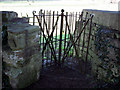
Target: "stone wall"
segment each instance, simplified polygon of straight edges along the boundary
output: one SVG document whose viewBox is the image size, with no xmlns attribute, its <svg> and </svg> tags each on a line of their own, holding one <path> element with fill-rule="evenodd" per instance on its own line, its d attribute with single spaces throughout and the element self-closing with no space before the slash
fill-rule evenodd
<svg viewBox="0 0 120 90">
<path fill-rule="evenodd" d="M 92 75 L 94 75 L 98 80 L 102 80 L 109 83 L 116 83 L 120 82 L 120 26 L 118 26 L 119 20 L 114 19 L 114 16 L 116 15 L 117 17 L 117 14 L 115 14 L 112 18 L 105 19 L 105 17 L 111 17 L 111 15 L 109 12 L 102 11 L 104 12 L 93 10 L 83 10 L 84 13 L 88 12 L 89 14 L 93 14 L 95 15 L 93 19 L 92 31 L 90 41 L 89 52 L 88 57 L 88 61 L 91 62 L 92 70 L 91 68 Z M 88 49 L 84 48 L 84 49 L 83 54 L 81 50 L 80 53 L 80 54 L 85 61 L 86 51 Z M 86 31 L 86 39 L 85 39 L 87 42 L 88 33 L 89 31 L 89 26 L 87 26 L 88 28 Z M 95 22 L 96 18 L 97 17 L 102 18 L 99 20 L 99 19 Z M 82 41 L 83 41 L 82 37 L 80 43 L 82 47 Z M 85 47 L 86 47 L 87 47 L 87 43 L 85 43 Z M 114 24 L 112 25 L 110 24 L 114 22 Z M 109 16 L 104 16 L 104 14 L 107 15 Z M 114 12 L 111 13 L 114 14 Z M 96 23 L 96 25 L 93 24 Z M 79 49 L 82 50 L 82 49 L 83 48 Z M 95 14 L 98 13 L 100 14 Z M 110 14 L 110 16 L 108 15 Z M 83 33 L 82 36 L 83 37 Z M 119 16 L 119 13 L 118 14 Z"/>
<path fill-rule="evenodd" d="M 9 78 L 10 86 L 11 84 L 12 88 L 24 88 L 28 86 L 38 80 L 40 75 L 40 71 L 42 64 L 41 54 L 39 48 L 39 27 L 37 26 L 33 26 L 26 23 L 27 19 L 23 18 L 19 18 L 14 15 L 13 14 L 11 15 L 16 17 L 11 17 L 13 18 L 9 20 L 8 18 L 10 18 L 11 14 L 7 17 L 4 18 L 8 21 L 3 23 L 7 25 L 7 33 L 6 37 L 2 37 L 5 38 L 7 37 L 7 39 L 4 39 L 6 43 L 3 46 L 2 51 L 4 67 L 4 72 Z M 8 13 L 10 12 L 6 12 L 6 16 Z"/>
</svg>

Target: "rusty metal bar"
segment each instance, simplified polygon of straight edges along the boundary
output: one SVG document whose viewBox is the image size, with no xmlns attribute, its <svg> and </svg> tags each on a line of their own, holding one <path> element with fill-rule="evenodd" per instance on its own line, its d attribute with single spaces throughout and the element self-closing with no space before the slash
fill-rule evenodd
<svg viewBox="0 0 120 90">
<path fill-rule="evenodd" d="M 56 38 L 55 42 L 56 40 L 55 47 L 56 49 L 57 47 L 57 33 L 58 25 L 56 25 Z M 58 16 L 58 12 L 57 10 L 57 14 Z"/>
<path fill-rule="evenodd" d="M 42 16 L 40 16 L 42 13 L 42 8 L 39 12 L 40 23 L 41 22 L 42 24 Z M 41 53 L 41 35 L 42 35 L 40 30 L 40 46 L 39 47 Z"/>
<path fill-rule="evenodd" d="M 73 34 L 74 36 L 74 41 L 76 37 L 76 36 L 77 24 L 77 13 L 76 11 L 75 23 L 75 29 Z"/>
<path fill-rule="evenodd" d="M 43 30 L 39 19 L 38 16 L 36 16 L 40 27 L 42 32 L 43 32 L 43 36 L 47 42 L 47 39 L 44 33 L 44 30 Z M 52 50 L 54 48 L 50 46 L 51 45 L 49 44 L 50 49 Z M 44 56 L 44 53 L 42 53 L 42 56 Z M 53 55 L 56 60 L 56 56 L 55 58 L 54 53 Z M 43 44 L 44 46 L 44 41 Z M 51 52 L 53 53 L 55 52 Z M 44 11 L 44 13 L 45 13 L 45 12 Z M 44 16 L 44 15 L 43 14 L 43 16 Z"/>
<path fill-rule="evenodd" d="M 50 18 L 49 14 L 50 14 L 48 10 L 47 9 L 47 13 L 46 13 L 45 17 L 46 15 L 46 23 L 45 27 L 46 25 L 46 31 L 49 37 L 50 25 Z M 48 64 L 49 54 L 48 56 L 49 52 L 48 44 L 46 50 L 47 48 L 46 52 L 46 56 L 47 58 L 46 63 L 46 67 Z M 44 25 L 45 23 L 45 18 L 44 20 Z M 47 38 L 48 38 L 48 37 L 47 36 Z M 47 16 L 48 15 L 47 17 L 46 14 Z"/>
<path fill-rule="evenodd" d="M 51 11 L 49 11 L 49 15 L 50 15 L 48 19 L 48 31 L 50 35 L 50 31 L 51 27 L 50 29 L 51 23 Z"/>
<path fill-rule="evenodd" d="M 70 37 L 70 39 L 72 43 L 75 50 L 77 57 L 78 55 L 78 54 L 76 46 L 74 42 L 73 37 L 71 34 L 71 31 L 68 24 L 67 20 L 66 19 L 66 24 L 67 24 Z"/>
<path fill-rule="evenodd" d="M 51 47 L 50 43 L 49 46 L 52 51 L 52 56 L 53 54 L 54 59 L 56 59 L 55 52 L 53 46 Z M 44 32 L 40 22 L 38 16 L 36 16 L 40 27 L 41 31 Z M 48 41 L 46 40 L 50 40 L 46 38 L 45 34 L 43 34 L 43 35 L 47 43 Z M 44 54 L 43 52 L 42 54 Z"/>
<path fill-rule="evenodd" d="M 76 30 L 77 26 L 77 13 L 76 11 L 74 22 L 74 28 L 73 35 L 74 37 L 73 39 L 75 42 L 76 38 L 76 32 L 77 28 Z M 75 53 L 75 49 L 73 49 L 73 56 Z"/>
<path fill-rule="evenodd" d="M 52 26 L 52 31 L 54 28 L 53 29 L 54 26 L 54 16 L 55 12 L 53 10 L 53 15 Z M 51 63 L 52 61 L 52 52 L 51 54 Z M 52 44 L 53 42 L 53 34 L 52 36 Z"/>
<path fill-rule="evenodd" d="M 51 26 L 51 22 L 52 24 L 51 19 L 51 9 L 49 12 L 50 17 L 49 15 L 49 21 L 48 28 L 50 34 Z M 50 56 L 51 60 L 50 65 L 52 61 L 52 53 L 51 54 L 51 58 Z M 50 52 L 53 52 L 49 49 L 49 51 L 48 56 Z M 53 40 L 50 42 L 53 43 Z"/>
<path fill-rule="evenodd" d="M 79 33 L 81 30 L 83 26 L 83 14 L 82 12 L 81 16 L 79 12 L 79 17 L 80 21 L 78 23 L 78 36 L 79 34 Z M 82 34 L 78 40 L 78 47 L 80 52 L 78 53 L 81 53 L 81 41 L 80 43 L 81 39 Z"/>
<path fill-rule="evenodd" d="M 68 33 L 70 41 L 71 41 L 71 38 L 70 33 L 72 31 L 72 13 L 71 11 L 69 18 L 69 23 Z M 71 55 L 70 51 L 69 54 L 70 55 Z M 68 25 L 67 24 L 67 26 L 68 26 Z M 70 30 L 70 32 L 69 31 Z"/>
<path fill-rule="evenodd" d="M 44 28 L 45 30 L 44 25 L 44 21 L 43 24 L 43 45 L 42 49 L 43 47 L 42 51 L 44 50 L 43 46 L 44 48 L 44 35 L 45 37 L 44 33 L 45 35 L 44 30 L 45 32 Z M 42 52 L 42 58 L 43 58 L 42 60 L 44 65 L 44 55 Z M 44 16 L 45 14 L 45 9 L 43 15 Z M 44 19 L 44 17 L 42 18 Z M 41 25 L 42 25 L 42 24 L 41 23 Z M 39 24 L 39 26 L 40 26 L 40 25 Z M 41 27 L 42 29 L 42 26 Z"/>
<path fill-rule="evenodd" d="M 44 53 L 45 48 L 46 50 L 47 43 L 48 45 L 51 40 L 51 37 L 53 35 L 54 31 L 59 19 L 59 16 L 58 16 L 55 24 L 53 28 L 53 30 L 50 35 L 50 36 L 47 37 L 49 38 L 47 38 L 45 46 L 43 47 L 44 49 L 42 53 Z M 45 23 L 44 21 L 45 25 L 47 24 Z"/>
<path fill-rule="evenodd" d="M 84 50 L 85 40 L 85 39 L 86 27 L 83 33 L 83 41 L 82 50 L 82 54 Z M 86 12 L 85 21 L 86 23 L 88 12 Z"/>
<path fill-rule="evenodd" d="M 47 28 L 47 24 L 44 17 L 44 23 L 46 27 L 46 32 L 47 32 L 48 38 L 46 39 L 46 44 L 45 44 L 45 47 L 43 47 L 45 51 L 47 44 L 49 45 L 49 48 L 51 46 L 52 55 L 54 56 L 54 59 L 56 59 L 56 56 L 55 56 L 56 54 L 55 54 L 55 50 L 54 49 L 53 43 L 51 43 L 51 37 L 53 35 L 53 31 L 49 37 L 49 33 Z M 44 53 L 44 51 L 42 53 Z M 44 16 L 45 17 L 45 16 Z M 53 30 L 54 31 L 54 30 Z M 50 43 L 49 42 L 50 42 Z M 51 44 L 50 43 L 51 43 Z"/>
<path fill-rule="evenodd" d="M 67 16 L 68 16 L 67 14 L 65 20 L 66 18 L 66 24 L 67 26 L 69 31 L 68 33 L 71 37 L 71 35 L 69 27 L 67 20 Z M 67 45 L 67 49 L 66 47 L 65 54 L 67 50 L 71 51 L 70 50 L 69 48 L 68 50 L 70 43 L 70 39 Z M 72 42 L 73 44 L 73 39 Z M 75 32 L 74 31 L 74 33 L 75 33 Z M 73 33 L 73 35 L 74 35 L 74 34 Z M 74 45 L 75 47 L 75 44 Z M 76 50 L 76 49 L 75 48 L 75 50 Z M 69 53 L 69 52 L 68 51 L 68 53 Z M 64 58 L 63 57 L 63 59 L 64 59 Z"/>
<path fill-rule="evenodd" d="M 72 14 L 72 23 L 71 21 L 72 25 L 72 30 L 73 40 L 74 42 L 74 36 L 73 32 L 74 26 L 74 11 Z M 73 56 L 74 51 L 74 47 L 71 51 L 72 51 L 71 55 Z"/>
<path fill-rule="evenodd" d="M 65 55 L 67 50 L 68 50 L 71 40 L 70 39 L 67 43 L 67 46 L 64 52 L 64 56 Z M 66 27 L 69 27 L 68 22 L 68 12 L 65 17 L 66 21 Z M 67 29 L 69 30 L 67 34 L 68 35 L 70 36 L 71 35 L 70 30 L 71 29 Z M 66 38 L 69 39 L 69 38 L 70 37 Z M 69 14 L 69 16 L 70 16 L 70 15 Z M 70 20 L 70 19 L 69 18 L 69 20 Z M 63 59 L 64 61 L 64 58 Z"/>
<path fill-rule="evenodd" d="M 64 54 L 65 56 L 66 44 L 66 39 L 67 29 L 67 25 L 66 23 L 65 30 L 65 34 L 64 45 Z M 68 17 L 68 12 L 66 12 L 66 17 Z"/>
<path fill-rule="evenodd" d="M 89 34 L 88 39 L 87 49 L 86 53 L 85 64 L 85 72 L 86 74 L 86 70 L 88 58 L 89 49 L 89 45 L 91 33 L 92 27 L 92 21 L 93 15 L 91 15 L 90 22 Z"/>
<path fill-rule="evenodd" d="M 74 24 L 74 11 L 72 14 L 72 32 L 73 34 Z"/>
<path fill-rule="evenodd" d="M 58 24 L 56 26 L 56 33 L 55 37 L 56 35 L 55 40 L 55 44 L 56 52 L 58 52 L 57 49 L 57 45 L 58 47 L 57 42 L 57 36 Z M 59 15 L 58 14 L 58 10 L 57 13 L 57 18 Z M 57 60 L 55 60 L 55 65 L 57 62 Z"/>
<path fill-rule="evenodd" d="M 89 31 L 88 42 L 86 55 L 86 60 L 85 60 L 87 63 L 88 54 L 89 50 L 88 52 L 89 48 L 89 44 L 91 35 L 92 26 L 92 22 L 93 14 L 90 20 L 90 27 Z"/>
<path fill-rule="evenodd" d="M 83 27 L 76 40 L 75 39 L 75 44 L 79 38 L 80 38 L 82 33 L 84 30 L 86 26 L 89 21 L 89 18 Z M 71 45 L 68 50 L 63 57 L 64 60 L 67 56 L 72 46 L 73 45 Z"/>
<path fill-rule="evenodd" d="M 83 12 L 82 11 L 81 15 L 79 14 L 80 17 L 79 18 L 78 22 L 81 21 L 82 21 Z M 75 28 L 74 33 L 74 35 L 77 29 Z M 77 16 L 77 11 L 76 13 L 76 18 Z M 76 26 L 77 28 L 77 24 L 76 22 Z M 77 22 L 77 17 L 76 20 Z M 78 29 L 79 29 L 79 28 L 78 27 Z"/>
<path fill-rule="evenodd" d="M 76 54 L 78 57 L 78 54 L 76 46 L 73 40 L 73 36 L 71 35 L 71 31 L 69 25 L 68 26 L 67 16 L 65 16 L 66 21 L 66 25 L 67 25 L 70 37 L 70 39 L 72 42 L 73 46 L 75 49 Z M 67 50 L 69 48 L 68 46 Z M 69 42 L 68 45 L 70 44 Z"/>
<path fill-rule="evenodd" d="M 35 26 L 35 17 L 37 17 L 38 22 L 40 27 L 41 32 L 42 30 L 43 36 L 43 46 L 42 57 L 44 57 L 44 52 L 48 54 L 51 55 L 51 63 L 54 57 L 55 63 L 57 62 L 56 52 L 55 48 L 56 48 L 57 48 L 57 42 L 59 41 L 59 49 L 58 64 L 61 64 L 61 59 L 63 64 L 66 57 L 67 57 L 68 53 L 73 54 L 73 53 L 74 52 L 70 53 L 71 50 L 75 50 L 77 56 L 78 56 L 78 52 L 76 51 L 78 51 L 76 45 L 78 44 L 75 44 L 80 42 L 80 39 L 83 32 L 83 37 L 82 37 L 83 39 L 82 50 L 84 50 L 85 42 L 85 29 L 89 21 L 91 22 L 90 24 L 90 28 L 89 29 L 93 28 L 92 27 L 92 19 L 93 17 L 92 15 L 90 19 L 89 17 L 87 21 L 86 19 L 88 18 L 86 16 L 85 21 L 86 21 L 84 25 L 84 26 L 79 26 L 78 24 L 78 30 L 80 30 L 76 38 L 77 24 L 77 12 L 75 16 L 74 13 L 70 13 L 70 14 L 69 16 L 67 12 L 66 11 L 66 15 L 65 15 L 64 15 L 64 11 L 62 8 L 60 16 L 57 11 L 57 19 L 55 23 L 55 24 L 54 26 L 55 16 L 54 10 L 52 15 L 50 10 L 49 14 L 45 15 L 45 10 L 43 14 L 42 15 L 42 11 L 40 12 L 39 13 L 39 17 L 38 19 L 38 15 L 35 15 L 36 12 L 33 12 L 33 16 L 34 20 L 33 18 L 34 23 L 33 23 Z M 58 24 L 59 16 L 61 17 L 60 30 L 60 39 L 61 40 L 57 40 L 57 38 L 58 30 L 57 32 L 58 26 L 57 28 Z M 89 43 L 90 41 L 91 31 L 90 29 L 88 39 L 87 50 L 85 59 L 87 62 L 88 57 Z M 63 25 L 64 17 L 65 16 L 66 23 L 65 21 L 66 24 L 65 29 L 65 31 L 64 29 L 65 35 L 64 39 L 63 39 L 62 35 L 63 29 Z M 81 25 L 83 24 L 83 20 L 82 19 L 83 13 L 82 13 L 79 18 L 78 23 Z M 55 30 L 56 30 L 55 41 L 55 47 L 54 46 L 53 41 L 54 43 L 53 35 Z M 62 53 L 63 50 L 62 49 L 63 41 L 64 41 L 64 53 Z M 46 52 L 46 47 L 48 50 L 48 44 L 49 46 L 49 52 L 48 51 Z M 41 44 L 41 35 L 40 37 L 40 46 Z M 67 36 L 67 29 L 68 31 L 68 39 Z M 46 34 L 44 30 L 44 28 L 46 30 Z M 51 54 L 49 54 L 50 51 Z M 46 15 L 46 20 L 45 18 Z M 51 19 L 52 16 L 52 21 Z M 71 48 L 74 47 L 73 49 Z M 43 21 L 42 19 L 43 17 Z M 74 27 L 75 25 L 75 29 Z M 45 41 L 46 39 L 46 43 Z M 66 44 L 67 42 L 67 46 Z M 51 52 L 50 50 L 51 48 Z"/>
<path fill-rule="evenodd" d="M 33 13 L 33 25 L 35 25 L 35 15 L 36 11 L 31 12 Z"/>
<path fill-rule="evenodd" d="M 48 45 L 51 40 L 51 36 L 52 36 L 55 29 L 55 27 L 57 24 L 59 18 L 58 16 L 56 23 L 54 27 L 53 26 L 54 29 L 51 34 L 52 35 L 48 36 L 47 40 L 46 38 L 46 43 L 44 47 L 44 51 L 45 49 L 47 45 L 47 43 Z M 52 44 L 54 55 L 55 53 L 54 48 L 52 43 L 51 46 Z M 45 26 L 46 24 L 44 20 Z M 41 52 L 44 53 L 44 52 L 45 51 Z"/>
<path fill-rule="evenodd" d="M 60 35 L 59 48 L 59 60 L 58 64 L 60 64 L 61 60 L 61 56 L 62 48 L 62 36 L 63 24 L 64 11 L 62 8 L 61 13 L 61 20 L 60 31 Z"/>
</svg>

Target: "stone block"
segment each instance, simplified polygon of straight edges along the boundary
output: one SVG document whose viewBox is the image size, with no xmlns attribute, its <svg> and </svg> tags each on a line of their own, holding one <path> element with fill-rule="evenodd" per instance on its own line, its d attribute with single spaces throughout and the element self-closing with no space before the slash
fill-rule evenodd
<svg viewBox="0 0 120 90">
<path fill-rule="evenodd" d="M 107 81 L 109 79 L 106 78 L 107 74 L 107 71 L 99 67 L 98 68 L 98 79 L 101 79 Z"/>
<path fill-rule="evenodd" d="M 39 27 L 38 26 L 34 26 L 26 24 L 25 25 L 19 24 L 16 25 L 16 23 L 14 27 L 9 27 L 8 30 L 8 43 L 11 49 L 16 50 L 23 49 L 27 47 L 33 46 L 39 44 Z"/>
<path fill-rule="evenodd" d="M 2 13 L 2 22 L 9 22 L 7 21 L 14 19 L 12 18 L 17 18 L 18 16 L 18 14 L 16 12 L 12 11 L 1 11 Z"/>
<path fill-rule="evenodd" d="M 112 28 L 113 29 L 120 30 L 120 24 L 119 26 L 120 20 L 120 12 L 118 11 L 111 11 L 99 10 L 85 9 L 83 9 L 84 14 L 85 13 L 88 12 L 90 14 L 94 14 L 95 15 L 93 19 L 93 22 L 98 24 L 101 25 Z"/>
<path fill-rule="evenodd" d="M 41 57 L 42 59 L 40 52 L 36 54 L 33 54 L 29 59 L 28 58 L 29 62 L 25 64 L 20 62 L 24 62 L 27 60 L 22 57 L 22 56 L 20 57 L 13 55 L 10 54 L 9 56 L 7 52 L 4 52 L 3 58 L 3 62 L 7 63 L 6 64 L 5 71 L 4 71 L 7 76 L 9 77 L 10 83 L 13 88 L 24 88 L 28 86 L 38 80 L 40 76 L 40 70 L 42 66 L 42 61 Z M 23 65 L 20 65 L 21 64 Z"/>
</svg>

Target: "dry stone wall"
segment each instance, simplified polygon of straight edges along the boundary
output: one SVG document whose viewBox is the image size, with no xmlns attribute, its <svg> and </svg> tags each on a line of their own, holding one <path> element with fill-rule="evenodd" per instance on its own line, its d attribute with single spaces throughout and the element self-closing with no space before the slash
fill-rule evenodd
<svg viewBox="0 0 120 90">
<path fill-rule="evenodd" d="M 115 17 L 114 16 L 116 16 L 118 17 L 119 13 L 118 11 L 118 14 L 113 12 L 109 13 L 109 12 L 102 11 L 104 12 L 93 10 L 83 10 L 84 13 L 88 12 L 89 14 L 93 14 L 95 15 L 93 19 L 93 23 L 97 23 L 96 24 L 95 27 L 93 24 L 91 36 L 89 49 L 88 60 L 89 61 L 91 62 L 92 70 L 91 68 L 92 76 L 94 73 L 94 75 L 98 80 L 102 80 L 109 83 L 116 83 L 120 82 L 120 28 L 119 30 L 120 26 L 117 24 L 120 22 L 119 19 L 118 20 L 114 19 Z M 85 48 L 84 49 L 83 54 L 80 50 L 80 55 L 85 61 L 86 51 L 87 49 Z M 86 41 L 87 41 L 89 29 L 88 30 L 87 28 L 86 35 Z M 98 17 L 105 20 L 99 20 L 99 23 L 96 18 L 97 17 Z M 82 47 L 82 43 L 83 39 L 82 38 L 80 42 L 80 43 Z M 109 18 L 103 19 L 106 17 L 113 17 L 114 18 Z M 87 46 L 87 43 L 85 43 L 85 47 L 88 47 Z M 115 22 L 112 26 L 110 24 L 114 22 Z M 106 16 L 104 17 L 104 14 L 109 16 Z M 103 23 L 106 22 L 108 23 L 105 24 Z M 116 27 L 114 26 L 115 24 L 116 22 Z M 100 14 L 101 12 L 102 16 Z M 82 50 L 82 48 L 79 49 Z M 106 21 L 111 21 L 109 22 Z M 83 38 L 83 33 L 82 36 Z M 89 28 L 89 26 L 87 27 Z M 95 21 L 96 19 L 96 22 Z"/>
<path fill-rule="evenodd" d="M 14 13 L 7 12 L 5 13 L 4 11 L 5 17 L 2 19 L 7 19 L 7 23 L 5 20 L 4 24 L 6 24 L 7 28 L 7 39 L 4 40 L 7 40 L 7 43 L 4 44 L 2 50 L 3 59 L 4 65 L 4 72 L 9 78 L 10 85 L 14 88 L 23 88 L 28 86 L 38 80 L 40 76 L 40 70 L 42 65 L 41 58 L 41 54 L 39 48 L 39 27 L 37 26 L 32 26 L 25 22 L 29 20 L 24 18 L 19 18 L 14 15 L 13 15 Z M 8 16 L 12 16 L 12 19 L 9 20 L 10 17 Z M 3 38 L 5 38 L 4 36 Z"/>
</svg>

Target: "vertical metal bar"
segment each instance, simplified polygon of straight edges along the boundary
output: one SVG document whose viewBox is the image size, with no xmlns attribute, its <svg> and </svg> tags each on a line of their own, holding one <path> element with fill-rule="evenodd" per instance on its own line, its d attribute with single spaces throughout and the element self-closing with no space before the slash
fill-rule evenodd
<svg viewBox="0 0 120 90">
<path fill-rule="evenodd" d="M 51 27 L 51 11 L 49 11 L 49 22 L 48 27 L 49 33 L 50 35 Z M 50 57 L 49 57 L 51 60 L 50 63 L 51 65 L 52 62 L 52 58 L 51 58 L 52 56 L 52 52 L 51 54 L 52 50 L 49 49 L 49 53 L 47 54 L 51 53 Z M 51 39 L 51 45 L 53 43 Z M 49 37 L 48 36 L 48 38 L 49 38 Z"/>
<path fill-rule="evenodd" d="M 78 23 L 77 18 L 77 12 L 76 12 L 74 26 L 75 24 L 75 29 L 73 35 L 74 35 L 74 39 L 73 39 L 75 42 L 76 38 L 76 32 L 77 28 L 76 30 L 77 26 L 77 21 Z M 73 55 L 75 55 L 75 50 L 73 48 L 74 52 L 73 50 Z M 76 46 L 76 43 L 75 44 Z"/>
<path fill-rule="evenodd" d="M 50 14 L 48 10 L 47 9 L 46 18 L 46 31 L 48 35 L 47 37 L 48 39 L 49 33 L 50 29 L 49 31 L 50 27 L 50 18 L 49 14 Z M 48 60 L 49 54 L 48 56 L 49 50 L 49 48 L 47 44 L 46 56 L 45 54 L 47 60 L 46 61 L 46 67 L 48 64 Z M 46 43 L 46 42 L 45 41 L 45 43 Z"/>
<path fill-rule="evenodd" d="M 48 31 L 50 35 L 51 25 L 51 11 L 49 11 L 49 19 L 48 30 L 50 31 Z M 50 65 L 52 62 L 52 57 L 51 59 L 52 55 L 52 52 L 51 55 L 50 60 L 51 58 Z M 53 51 L 49 49 L 49 51 L 48 56 L 50 52 L 51 52 Z M 53 43 L 51 39 L 51 45 Z M 49 37 L 48 36 L 48 38 L 49 38 Z"/>
<path fill-rule="evenodd" d="M 87 49 L 85 61 L 85 72 L 86 74 L 86 70 L 88 58 L 89 49 L 89 45 L 91 33 L 92 27 L 92 21 L 93 15 L 92 15 L 90 20 L 90 24 L 89 33 L 88 40 Z"/>
<path fill-rule="evenodd" d="M 43 47 L 42 51 L 43 50 L 45 49 L 43 48 L 44 46 L 44 33 L 45 35 L 44 31 L 45 27 L 44 29 L 44 21 L 43 23 L 43 37 L 42 35 L 43 39 L 43 44 L 42 49 Z M 42 53 L 42 59 L 43 57 L 42 62 L 43 60 L 43 66 L 44 64 L 44 53 Z M 45 10 L 44 9 L 43 17 L 44 19 L 45 14 Z"/>
<path fill-rule="evenodd" d="M 29 22 L 29 17 L 27 13 L 26 12 L 26 16 L 28 20 L 28 24 Z"/>
<path fill-rule="evenodd" d="M 60 35 L 59 48 L 59 65 L 61 61 L 61 55 L 62 49 L 61 45 L 62 47 L 62 36 L 63 24 L 64 11 L 62 8 L 61 13 L 61 20 L 60 31 Z"/>
<path fill-rule="evenodd" d="M 31 12 L 33 13 L 33 25 L 35 25 L 35 15 L 36 11 Z"/>
<path fill-rule="evenodd" d="M 66 23 L 68 27 L 68 29 L 70 36 L 70 41 L 71 41 L 74 48 L 76 52 L 77 57 L 78 55 L 78 54 L 76 46 L 73 40 L 73 36 L 71 35 L 71 31 L 67 22 L 67 16 L 66 19 Z"/>
<path fill-rule="evenodd" d="M 57 40 L 57 35 L 58 31 L 57 33 L 58 27 L 58 23 L 56 26 L 56 34 L 55 45 L 56 50 L 58 53 L 57 48 L 58 45 L 57 44 L 58 38 Z M 57 62 L 57 60 L 55 60 L 55 65 Z M 57 18 L 58 16 L 58 10 L 57 12 Z"/>
<path fill-rule="evenodd" d="M 51 11 L 49 11 L 48 14 L 48 31 L 50 35 L 50 31 L 51 21 Z"/>
<path fill-rule="evenodd" d="M 80 20 L 78 23 L 78 33 L 79 35 L 79 31 L 80 33 L 83 25 L 83 17 L 82 19 L 83 14 L 80 15 L 80 12 L 79 14 L 80 18 L 79 16 Z M 81 45 L 80 40 L 81 42 L 81 35 L 80 38 L 78 40 L 78 47 L 81 52 Z M 84 31 L 84 30 L 83 29 L 83 31 Z M 79 53 L 80 53 L 80 52 L 79 51 Z"/>
<path fill-rule="evenodd" d="M 75 25 L 74 36 L 74 40 L 76 40 L 76 32 L 77 28 L 76 30 L 77 26 L 77 13 L 76 11 L 75 21 Z"/>
<path fill-rule="evenodd" d="M 73 32 L 74 28 L 74 13 L 73 11 L 72 20 L 72 29 L 73 41 L 74 39 L 74 32 L 73 34 L 74 30 Z M 74 47 L 72 50 L 72 56 L 73 58 L 74 51 Z"/>
<path fill-rule="evenodd" d="M 71 31 L 71 12 L 69 13 L 69 27 Z M 70 35 L 68 30 L 68 40 L 70 41 Z M 68 53 L 70 55 L 70 52 Z M 69 44 L 71 44 L 70 42 Z M 71 50 L 70 50 L 71 51 Z"/>
<path fill-rule="evenodd" d="M 70 12 L 68 16 L 69 22 L 69 28 L 71 26 L 71 22 L 70 17 L 71 17 L 71 13 Z M 70 36 L 68 31 L 68 39 L 70 39 Z"/>
<path fill-rule="evenodd" d="M 45 16 L 44 18 L 44 23 L 46 27 L 46 32 L 48 36 L 47 40 L 45 37 L 46 42 L 44 47 L 44 51 L 45 50 L 47 45 L 49 45 L 50 48 L 53 54 L 52 54 L 54 58 L 55 59 L 56 59 L 56 55 L 55 57 L 56 53 L 57 52 L 55 52 L 53 44 L 51 42 L 51 36 L 53 35 L 54 31 L 54 30 L 52 31 L 50 37 L 49 34 L 46 21 L 45 20 Z M 54 28 L 55 29 L 55 27 L 58 21 L 59 17 L 58 17 L 55 25 Z M 44 52 L 45 51 L 42 52 L 43 54 Z M 49 42 L 50 42 L 50 43 L 49 44 Z"/>
<path fill-rule="evenodd" d="M 89 18 L 87 21 L 80 32 L 77 38 L 74 43 L 76 43 L 81 36 L 81 35 L 89 21 Z M 68 49 L 66 53 L 63 57 L 64 60 L 67 56 L 72 46 L 72 44 Z"/>
<path fill-rule="evenodd" d="M 55 12 L 53 10 L 53 15 L 52 26 L 52 32 L 54 28 L 54 14 Z M 51 52 L 51 63 L 52 61 L 52 50 Z M 52 42 L 53 40 L 53 33 L 52 35 Z M 52 43 L 54 43 L 53 41 Z"/>
<path fill-rule="evenodd" d="M 49 33 L 50 35 L 51 27 L 51 11 L 49 11 L 49 23 L 48 27 Z M 49 49 L 49 53 L 51 53 L 51 57 L 49 58 L 51 59 L 50 64 L 52 64 L 52 53 L 51 52 L 53 51 Z M 51 40 L 51 45 L 53 43 Z M 48 36 L 48 38 L 49 38 L 49 37 Z"/>
<path fill-rule="evenodd" d="M 63 57 L 65 54 L 66 45 L 66 41 L 67 29 L 67 22 L 65 28 L 65 33 L 64 46 L 64 54 Z M 66 17 L 68 17 L 68 12 L 66 12 Z"/>
<path fill-rule="evenodd" d="M 83 43 L 82 48 L 82 52 L 83 54 L 85 44 L 85 40 L 86 28 L 85 29 L 83 33 Z M 86 23 L 88 12 L 86 12 L 85 21 Z"/>
<path fill-rule="evenodd" d="M 72 32 L 73 34 L 74 24 L 74 13 L 73 11 L 72 18 Z"/>
<path fill-rule="evenodd" d="M 49 45 L 49 46 L 53 52 L 51 53 L 55 53 L 53 55 L 54 59 L 56 59 L 56 57 L 55 54 L 56 56 L 55 51 L 52 43 L 51 46 L 49 42 L 51 41 L 51 36 L 53 35 L 54 31 L 59 19 L 59 16 L 58 16 L 55 24 L 53 28 L 54 28 L 53 31 L 52 31 L 50 36 L 49 36 L 47 28 L 47 25 L 45 21 L 45 17 L 43 15 L 44 19 L 44 23 L 46 27 L 47 33 L 47 34 L 49 38 L 45 38 L 47 37 L 44 35 L 46 42 L 42 52 L 43 54 L 45 50 L 47 45 Z M 39 25 L 41 28 L 41 23 L 39 21 Z M 37 15 L 36 17 L 38 18 Z M 42 31 L 43 33 L 43 28 Z"/>
<path fill-rule="evenodd" d="M 57 54 L 55 53 L 54 47 L 53 47 L 53 43 L 52 46 L 49 44 L 49 41 L 50 41 L 49 38 L 47 39 L 45 34 L 43 34 L 44 37 L 46 41 L 47 41 L 45 45 L 47 45 L 47 42 L 50 48 L 53 51 L 52 53 L 53 53 L 53 57 L 54 57 L 54 59 L 56 59 L 56 56 L 55 55 Z M 40 26 L 41 30 L 44 33 L 44 31 L 41 24 L 39 19 L 38 16 L 36 16 L 40 27 Z M 55 29 L 55 27 L 56 26 L 59 19 L 59 17 L 58 17 L 55 26 L 54 26 L 54 29 Z M 42 55 L 44 54 L 44 50 L 46 49 L 44 47 L 42 52 Z M 44 22 L 47 27 L 46 22 L 45 22 L 45 17 L 43 16 L 44 19 Z M 54 30 L 52 32 L 51 34 L 53 34 Z M 49 37 L 51 37 L 51 35 Z M 46 46 L 45 46 L 46 47 Z"/>
<path fill-rule="evenodd" d="M 42 8 L 39 12 L 40 23 L 41 22 L 42 24 Z M 41 35 L 42 35 L 40 30 L 40 46 L 39 47 L 41 53 Z"/>
</svg>

